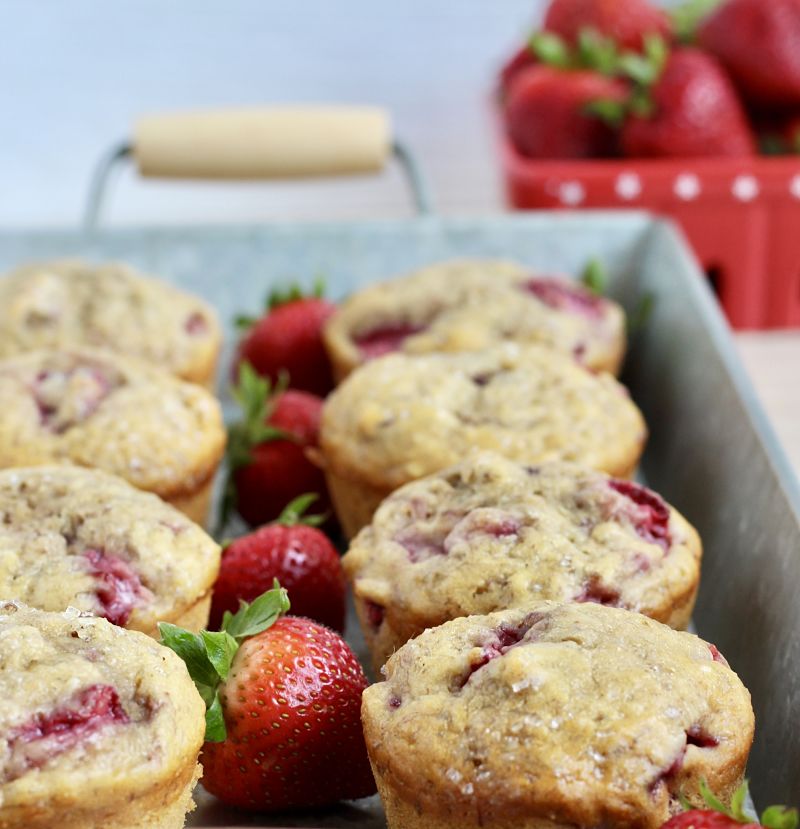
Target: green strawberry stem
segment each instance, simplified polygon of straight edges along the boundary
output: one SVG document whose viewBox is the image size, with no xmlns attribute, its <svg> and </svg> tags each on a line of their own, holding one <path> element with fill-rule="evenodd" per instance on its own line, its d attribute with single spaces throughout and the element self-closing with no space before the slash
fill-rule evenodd
<svg viewBox="0 0 800 829">
<path fill-rule="evenodd" d="M 594 294 L 598 296 L 604 295 L 607 286 L 608 276 L 603 264 L 598 258 L 592 258 L 587 263 L 581 276 L 581 283 Z"/>
<path fill-rule="evenodd" d="M 275 523 L 287 526 L 305 525 L 314 527 L 319 526 L 327 520 L 329 514 L 315 514 L 305 515 L 306 511 L 313 502 L 317 500 L 319 496 L 315 493 L 305 493 L 295 498 L 285 506 Z"/>
<path fill-rule="evenodd" d="M 322 276 L 318 275 L 315 279 L 312 287 L 311 292 L 307 292 L 296 282 L 290 284 L 284 287 L 273 289 L 268 295 L 265 305 L 265 310 L 268 312 L 281 305 L 307 298 L 323 298 L 325 293 L 325 282 Z"/>
<path fill-rule="evenodd" d="M 241 600 L 239 610 L 233 615 L 229 610 L 224 613 L 220 631 L 204 631 L 196 634 L 169 623 L 162 622 L 158 624 L 162 644 L 174 651 L 182 658 L 197 689 L 206 704 L 206 726 L 205 739 L 209 742 L 220 742 L 225 740 L 227 733 L 218 688 L 228 677 L 231 665 L 241 643 L 245 640 L 268 629 L 285 613 L 291 608 L 288 595 L 275 578 L 273 589 L 266 592 L 249 604 Z"/>
<path fill-rule="evenodd" d="M 722 0 L 686 0 L 672 8 L 669 13 L 672 20 L 673 29 L 679 42 L 689 44 L 694 42 L 697 30 L 704 19 L 719 6 Z"/>
<path fill-rule="evenodd" d="M 238 381 L 232 390 L 232 394 L 242 411 L 242 419 L 229 425 L 226 453 L 227 472 L 223 489 L 223 496 L 217 528 L 218 534 L 222 532 L 236 506 L 237 496 L 233 473 L 252 462 L 252 451 L 256 446 L 274 440 L 295 440 L 294 436 L 266 423 L 274 407 L 275 398 L 288 387 L 288 377 L 283 373 L 274 387 L 269 378 L 260 376 L 248 361 L 243 361 L 239 367 Z"/>
<path fill-rule="evenodd" d="M 720 813 L 733 820 L 743 824 L 759 824 L 759 819 L 757 815 L 749 813 L 745 808 L 749 800 L 749 788 L 747 780 L 735 791 L 731 799 L 730 808 L 726 807 L 714 794 L 705 781 L 701 779 L 699 789 L 707 808 Z M 766 808 L 761 816 L 760 825 L 769 829 L 798 829 L 798 809 L 777 805 Z M 681 803 L 686 811 L 692 811 L 696 809 L 681 796 Z"/>
</svg>

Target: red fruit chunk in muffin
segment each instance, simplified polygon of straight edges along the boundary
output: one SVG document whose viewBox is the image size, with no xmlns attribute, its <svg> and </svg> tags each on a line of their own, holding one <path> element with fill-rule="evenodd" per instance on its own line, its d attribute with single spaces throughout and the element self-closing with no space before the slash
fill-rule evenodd
<svg viewBox="0 0 800 829">
<path fill-rule="evenodd" d="M 116 383 L 108 373 L 98 366 L 79 365 L 68 371 L 41 371 L 37 377 L 32 391 L 40 416 L 41 424 L 47 429 L 59 434 L 91 416 L 115 387 Z"/>
<path fill-rule="evenodd" d="M 659 545 L 666 551 L 672 545 L 669 529 L 669 510 L 665 503 L 656 493 L 634 482 L 622 480 L 612 480 L 609 485 L 614 490 L 627 498 L 631 504 L 631 508 L 623 513 L 631 522 L 640 536 L 647 541 Z"/>
<path fill-rule="evenodd" d="M 534 278 L 524 284 L 526 290 L 535 295 L 538 299 L 551 308 L 592 318 L 599 318 L 603 316 L 604 300 L 600 297 L 570 282 L 563 280 L 551 278 Z"/>
<path fill-rule="evenodd" d="M 97 580 L 96 594 L 101 607 L 101 615 L 114 624 L 123 626 L 128 622 L 132 609 L 151 593 L 144 587 L 139 576 L 129 563 L 120 557 L 108 554 L 98 550 L 91 549 L 83 553 L 89 564 L 89 571 Z"/>
<path fill-rule="evenodd" d="M 406 324 L 397 324 L 393 325 L 387 325 L 376 328 L 356 337 L 356 343 L 365 359 L 374 359 L 400 349 L 407 338 L 423 331 L 425 327 Z"/>
<path fill-rule="evenodd" d="M 11 765 L 11 779 L 15 779 L 28 769 L 41 767 L 50 759 L 74 747 L 105 726 L 128 724 L 129 718 L 121 704 L 117 692 L 112 686 L 98 684 L 87 687 L 76 694 L 65 707 L 48 713 L 38 713 L 28 722 L 12 730 L 7 736 L 9 747 L 13 757 Z"/>
</svg>

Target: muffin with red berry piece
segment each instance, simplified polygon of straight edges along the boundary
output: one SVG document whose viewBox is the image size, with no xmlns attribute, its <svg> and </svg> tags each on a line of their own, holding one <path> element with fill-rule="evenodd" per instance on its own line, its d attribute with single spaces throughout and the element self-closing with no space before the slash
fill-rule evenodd
<svg viewBox="0 0 800 829">
<path fill-rule="evenodd" d="M 234 510 L 251 526 L 265 524 L 278 518 L 290 501 L 309 493 L 316 495 L 317 508 L 323 513 L 329 512 L 330 504 L 324 475 L 317 459 L 320 423 L 323 400 L 315 395 L 286 387 L 285 375 L 273 384 L 270 379 L 259 375 L 249 363 L 243 361 L 239 368 L 239 374 L 233 395 L 241 410 L 241 418 L 230 425 L 227 452 L 228 475 L 225 483 L 221 524 L 225 524 Z"/>
<path fill-rule="evenodd" d="M 380 502 L 399 486 L 453 465 L 476 449 L 491 450 L 529 464 L 558 460 L 579 462 L 620 478 L 633 475 L 647 435 L 644 420 L 624 388 L 609 374 L 591 372 L 567 356 L 547 347 L 507 342 L 477 353 L 392 354 L 365 364 L 346 379 L 325 401 L 320 439 L 329 491 L 343 530 L 350 537 L 369 521 Z"/>
<path fill-rule="evenodd" d="M 688 626 L 699 583 L 701 542 L 691 525 L 655 493 L 638 484 L 612 478 L 579 465 L 558 462 L 529 466 L 492 453 L 480 453 L 453 467 L 408 484 L 393 493 L 380 505 L 371 523 L 356 536 L 342 562 L 353 588 L 357 612 L 377 670 L 406 641 L 450 619 L 525 605 L 536 599 L 600 603 L 635 610 L 678 629 Z"/>
<path fill-rule="evenodd" d="M 681 800 L 701 806 L 703 781 L 728 803 L 741 780 L 753 738 L 754 718 L 749 692 L 716 649 L 694 635 L 672 629 L 638 613 L 596 604 L 542 602 L 487 615 L 458 618 L 425 632 L 402 647 L 386 664 L 386 680 L 365 690 L 361 711 L 367 746 L 390 829 L 412 829 L 544 827 L 609 826 L 654 829 L 682 809 Z"/>
<path fill-rule="evenodd" d="M 86 616 L 73 609 L 63 613 L 48 613 L 14 602 L 0 603 L 0 790 L 0 828 L 9 829 L 173 829 L 184 827 L 186 813 L 193 808 L 192 790 L 200 772 L 198 757 L 204 733 L 204 705 L 182 661 L 147 635 L 114 626 L 102 618 Z"/>
<path fill-rule="evenodd" d="M 566 277 L 533 272 L 530 268 L 509 262 L 489 260 L 464 260 L 441 263 L 362 289 L 341 304 L 324 328 L 324 338 L 338 382 L 365 361 L 397 350 L 409 354 L 476 351 L 506 340 L 546 345 L 570 355 L 590 368 L 618 373 L 625 349 L 625 316 L 620 306 Z"/>
<path fill-rule="evenodd" d="M 30 606 L 49 611 L 62 611 L 71 607 L 103 617 L 118 625 L 157 636 L 157 621 L 169 621 L 200 631 L 207 624 L 213 584 L 219 570 L 220 546 L 188 518 L 153 495 L 138 490 L 121 479 L 100 471 L 66 466 L 49 466 L 0 470 L 0 596 L 18 599 Z"/>
<path fill-rule="evenodd" d="M 0 360 L 0 398 L 5 402 L 0 413 L 0 468 L 60 464 L 94 467 L 120 476 L 138 488 L 153 492 L 200 524 L 204 523 L 211 497 L 212 479 L 224 452 L 225 434 L 219 402 L 199 385 L 184 382 L 157 367 L 107 351 L 84 348 L 30 352 Z"/>
<path fill-rule="evenodd" d="M 221 344 L 221 330 L 214 310 L 206 302 L 163 281 L 140 273 L 125 264 L 110 262 L 97 265 L 70 259 L 24 265 L 0 280 L 0 358 L 43 348 L 100 347 L 156 364 L 180 378 L 212 388 L 214 384 L 216 366 Z"/>
</svg>

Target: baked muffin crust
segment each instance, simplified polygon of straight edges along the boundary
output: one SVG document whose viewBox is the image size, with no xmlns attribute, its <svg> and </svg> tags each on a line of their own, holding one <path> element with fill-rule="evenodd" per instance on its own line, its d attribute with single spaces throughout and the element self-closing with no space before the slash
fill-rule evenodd
<svg viewBox="0 0 800 829">
<path fill-rule="evenodd" d="M 154 493 L 171 502 L 191 495 L 210 482 L 224 451 L 225 437 L 220 407 L 215 398 L 199 386 L 181 381 L 166 372 L 139 361 L 100 350 L 72 349 L 61 351 L 35 351 L 0 361 L 0 398 L 5 403 L 0 411 L 0 467 L 67 464 L 100 468 L 124 478 L 137 487 Z"/>
<path fill-rule="evenodd" d="M 42 612 L 9 602 L 0 605 L 0 786 L 0 828 L 5 829 L 52 827 L 120 827 L 159 826 L 178 829 L 191 805 L 190 789 L 198 774 L 197 757 L 204 736 L 204 705 L 180 659 L 142 633 L 123 630 L 98 617 L 82 617 L 75 609 L 59 614 Z"/>
<path fill-rule="evenodd" d="M 121 479 L 98 470 L 45 466 L 0 471 L 0 597 L 18 599 L 30 606 L 49 611 L 63 611 L 69 607 L 103 616 L 116 624 L 157 636 L 157 621 L 196 621 L 191 627 L 198 628 L 206 622 L 211 590 L 219 568 L 220 548 L 201 528 L 155 496 L 138 490 Z M 186 620 L 194 612 L 202 618 Z"/>
<path fill-rule="evenodd" d="M 480 353 L 413 356 L 394 354 L 369 362 L 357 370 L 328 397 L 322 413 L 321 445 L 333 499 L 346 531 L 351 535 L 368 521 L 380 501 L 393 490 L 407 482 L 455 464 L 475 449 L 486 449 L 529 463 L 563 460 L 579 462 L 619 477 L 630 477 L 636 466 L 647 435 L 644 420 L 624 388 L 610 374 L 593 374 L 559 353 L 544 347 L 506 343 Z M 353 506 L 365 505 L 359 514 L 351 515 L 341 491 L 352 484 L 361 487 Z"/>
<path fill-rule="evenodd" d="M 513 262 L 475 259 L 444 262 L 361 289 L 342 303 L 325 327 L 324 338 L 338 381 L 368 359 L 399 349 L 410 354 L 471 351 L 483 349 L 504 340 L 545 345 L 572 356 L 591 368 L 618 373 L 625 349 L 625 314 L 616 302 L 595 295 L 569 278 L 535 273 Z"/>
<path fill-rule="evenodd" d="M 635 483 L 617 480 L 581 466 L 557 462 L 530 467 L 492 453 L 480 453 L 455 466 L 410 483 L 391 494 L 376 511 L 373 521 L 356 536 L 342 562 L 353 589 L 363 630 L 378 667 L 405 641 L 450 619 L 525 605 L 535 600 L 590 601 L 635 610 L 679 629 L 688 625 L 698 585 L 701 548 L 699 536 L 683 517 L 655 494 Z"/>
<path fill-rule="evenodd" d="M 0 358 L 42 348 L 100 347 L 153 363 L 186 380 L 206 385 L 212 385 L 221 341 L 220 327 L 214 309 L 204 301 L 165 282 L 139 273 L 129 266 L 113 262 L 95 265 L 78 260 L 56 260 L 22 266 L 0 279 Z"/>
<path fill-rule="evenodd" d="M 513 610 L 458 619 L 427 631 L 404 646 L 386 663 L 386 681 L 365 689 L 362 710 L 367 745 L 391 827 L 443 826 L 618 826 L 654 829 L 680 808 L 679 793 L 698 806 L 700 778 L 725 799 L 740 781 L 752 740 L 754 721 L 748 692 L 715 648 L 690 634 L 674 631 L 642 615 L 600 605 L 543 603 Z"/>
</svg>

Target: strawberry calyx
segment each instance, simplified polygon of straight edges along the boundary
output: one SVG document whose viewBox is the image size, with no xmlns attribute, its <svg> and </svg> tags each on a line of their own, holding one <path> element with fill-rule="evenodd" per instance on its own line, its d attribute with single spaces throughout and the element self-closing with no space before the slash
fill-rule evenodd
<svg viewBox="0 0 800 829">
<path fill-rule="evenodd" d="M 617 76 L 620 53 L 617 44 L 613 39 L 603 35 L 592 28 L 583 28 L 580 32 L 575 46 L 570 45 L 564 38 L 555 33 L 547 31 L 537 31 L 528 40 L 528 47 L 534 56 L 543 64 L 562 70 L 591 70 L 607 76 Z"/>
<path fill-rule="evenodd" d="M 310 505 L 320 497 L 315 493 L 305 493 L 295 498 L 286 505 L 278 517 L 273 523 L 289 527 L 302 525 L 306 526 L 317 527 L 324 523 L 329 517 L 327 513 L 319 514 L 305 514 Z"/>
<path fill-rule="evenodd" d="M 193 633 L 170 623 L 160 622 L 158 626 L 162 644 L 172 650 L 182 658 L 197 689 L 206 705 L 206 725 L 205 740 L 209 742 L 221 742 L 226 739 L 227 733 L 219 690 L 220 686 L 228 677 L 233 660 L 242 642 L 268 629 L 291 608 L 287 592 L 275 578 L 273 589 L 264 593 L 251 603 L 240 600 L 239 610 L 233 615 L 229 610 L 224 613 L 220 631 L 204 630 L 199 633 Z"/>
<path fill-rule="evenodd" d="M 288 378 L 284 373 L 274 386 L 269 379 L 258 374 L 249 362 L 244 361 L 240 364 L 237 384 L 232 388 L 232 395 L 242 410 L 242 418 L 228 426 L 228 437 L 226 449 L 227 474 L 224 485 L 219 526 L 221 532 L 238 500 L 233 475 L 237 470 L 251 463 L 253 459 L 252 452 L 255 447 L 273 440 L 296 441 L 294 435 L 266 423 L 274 408 L 276 398 L 288 388 Z"/>
<path fill-rule="evenodd" d="M 317 277 L 314 282 L 310 291 L 306 290 L 302 286 L 295 282 L 290 283 L 282 287 L 272 289 L 268 294 L 264 303 L 264 313 L 267 314 L 279 306 L 304 299 L 323 299 L 325 294 L 325 282 L 321 277 Z M 253 316 L 249 314 L 236 314 L 233 320 L 235 329 L 242 335 L 246 333 L 258 323 L 263 317 Z"/>
<path fill-rule="evenodd" d="M 320 299 L 324 298 L 325 292 L 325 283 L 323 278 L 318 276 L 313 283 L 311 291 L 307 291 L 295 282 L 283 287 L 274 289 L 268 294 L 265 305 L 265 310 L 268 312 L 280 306 L 296 301 L 309 298 Z"/>
<path fill-rule="evenodd" d="M 612 74 L 629 82 L 630 90 L 627 98 L 623 100 L 599 99 L 586 105 L 586 111 L 600 118 L 614 128 L 619 128 L 629 115 L 648 118 L 655 114 L 655 106 L 652 96 L 652 89 L 659 81 L 666 66 L 670 51 L 668 44 L 661 35 L 647 35 L 644 39 L 644 52 L 640 53 L 627 50 L 619 52 L 614 62 Z"/>
<path fill-rule="evenodd" d="M 757 815 L 748 812 L 746 806 L 749 802 L 749 788 L 747 780 L 735 791 L 731 799 L 730 807 L 726 807 L 714 794 L 708 786 L 705 780 L 701 779 L 699 784 L 700 792 L 707 807 L 711 810 L 719 813 L 743 825 L 759 825 L 771 829 L 797 829 L 799 820 L 798 810 L 780 805 L 770 806 L 763 811 L 760 820 Z M 699 811 L 681 796 L 681 802 L 686 812 Z"/>
<path fill-rule="evenodd" d="M 592 293 L 597 296 L 603 296 L 606 290 L 608 281 L 608 274 L 602 262 L 596 258 L 591 258 L 585 266 L 581 276 L 581 283 Z"/>
</svg>

